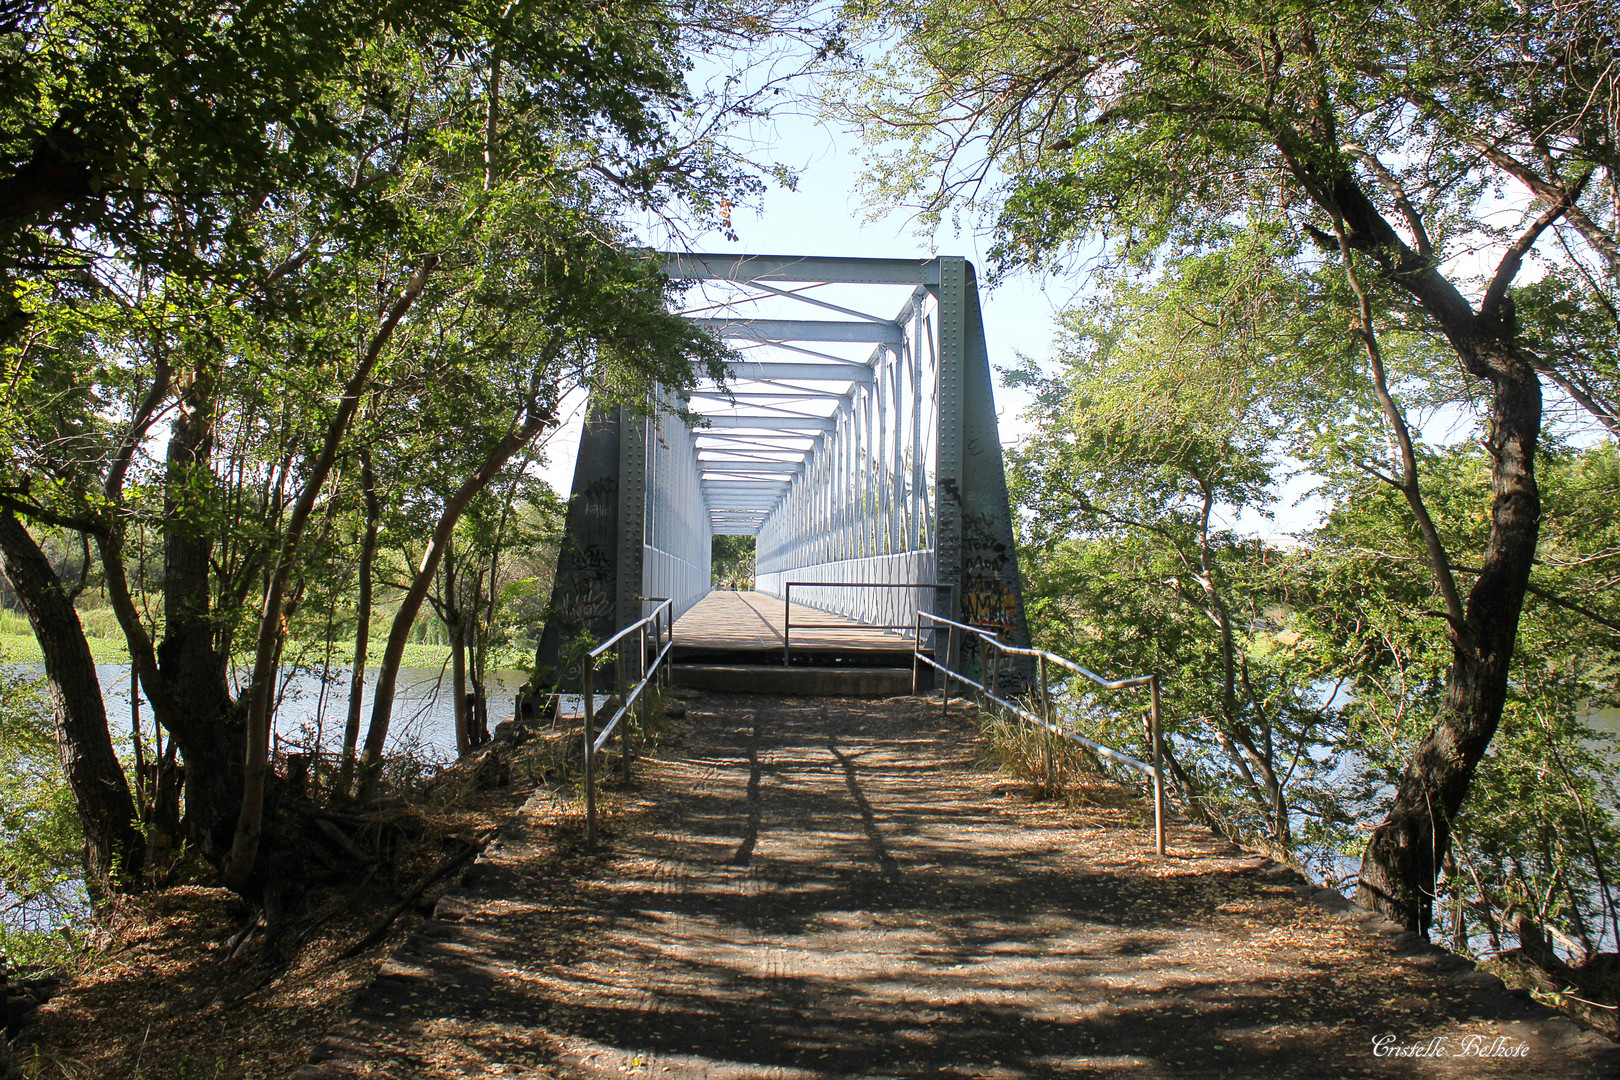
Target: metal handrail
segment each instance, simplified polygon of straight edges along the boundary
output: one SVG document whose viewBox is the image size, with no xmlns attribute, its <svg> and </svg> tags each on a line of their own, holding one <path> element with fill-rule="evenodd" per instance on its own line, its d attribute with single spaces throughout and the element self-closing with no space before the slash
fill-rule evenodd
<svg viewBox="0 0 1620 1080">
<path fill-rule="evenodd" d="M 977 690 L 984 697 L 1037 726 L 1152 777 L 1154 789 L 1155 841 L 1158 855 L 1166 855 L 1164 761 L 1159 679 L 1156 673 L 1111 681 L 1061 656 L 1042 650 L 1015 646 L 1002 642 L 995 633 L 927 612 L 917 612 L 914 652 L 914 693 L 917 689 L 918 664 L 927 664 L 942 672 L 941 701 L 942 714 L 947 704 L 952 679 Z M 1054 724 L 1047 668 L 1052 662 L 1088 679 L 1101 689 L 1112 690 L 1147 687 L 1149 691 L 1150 741 L 1153 754 L 1152 765 Z M 975 681 L 950 666 L 957 649 L 957 631 L 974 634 L 1004 655 L 1035 657 L 1038 663 L 1041 716 L 996 694 L 999 663 L 991 663 L 990 687 Z M 934 659 L 941 654 L 936 644 L 933 656 L 924 656 L 921 647 L 925 619 L 946 629 L 947 638 L 943 664 Z"/>
<path fill-rule="evenodd" d="M 795 585 L 803 587 L 872 588 L 927 589 L 951 591 L 955 585 L 934 582 L 912 583 L 846 582 L 829 582 L 800 581 L 784 583 L 784 629 L 784 667 L 790 667 L 791 643 L 791 630 L 794 625 L 791 620 L 791 590 Z M 913 629 L 913 623 L 891 624 L 879 624 L 861 623 L 853 627 L 845 623 L 840 624 L 824 623 L 799 623 L 800 629 L 868 629 L 872 630 Z"/>
<path fill-rule="evenodd" d="M 587 654 L 582 665 L 581 684 L 584 700 L 584 757 L 587 849 L 595 849 L 596 838 L 595 756 L 606 744 L 618 725 L 639 701 L 641 707 L 639 717 L 645 734 L 647 701 L 644 691 L 661 671 L 667 685 L 669 667 L 665 662 L 673 647 L 673 600 L 668 598 L 642 597 L 644 601 L 659 603 L 654 611 L 622 629 Z M 619 707 L 599 732 L 595 732 L 595 704 L 594 683 L 596 663 L 609 649 L 632 633 L 637 634 L 636 665 L 639 681 L 627 693 L 623 689 L 627 681 L 626 658 L 623 651 L 615 657 Z M 622 774 L 629 781 L 631 753 L 628 725 L 621 739 Z M 656 653 L 649 665 L 647 659 L 647 630 L 651 625 Z"/>
</svg>

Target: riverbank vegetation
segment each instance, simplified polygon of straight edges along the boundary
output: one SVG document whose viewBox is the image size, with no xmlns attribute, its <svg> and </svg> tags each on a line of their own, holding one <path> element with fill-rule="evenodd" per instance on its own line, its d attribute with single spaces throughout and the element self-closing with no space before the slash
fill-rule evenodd
<svg viewBox="0 0 1620 1080">
<path fill-rule="evenodd" d="M 589 392 L 597 408 L 641 408 L 655 385 L 677 395 L 698 376 L 722 376 L 726 349 L 673 311 L 677 291 L 630 223 L 690 228 L 716 223 L 759 189 L 761 172 L 717 138 L 749 102 L 690 91 L 683 78 L 690 56 L 728 52 L 774 34 L 774 8 L 719 5 L 413 2 L 376 9 L 277 2 L 196 11 L 82 0 L 0 10 L 0 548 L 10 637 L 25 616 L 33 646 L 5 660 L 41 665 L 43 689 L 7 684 L 7 751 L 19 776 L 53 773 L 38 805 L 7 789 L 7 844 L 7 896 L 34 893 L 34 873 L 60 873 L 64 849 L 91 905 L 180 880 L 227 886 L 259 913 L 296 907 L 307 893 L 365 875 L 389 844 L 366 816 L 399 791 L 396 765 L 386 757 L 401 669 L 432 647 L 450 670 L 457 753 L 466 757 L 490 739 L 488 674 L 537 632 L 558 544 L 558 499 L 535 475 L 568 395 Z M 341 746 L 327 769 L 272 752 L 283 673 L 299 666 L 349 672 Z M 116 736 L 95 665 L 130 663 L 145 700 L 127 738 Z M 47 717 L 55 771 L 38 755 Z"/>
</svg>

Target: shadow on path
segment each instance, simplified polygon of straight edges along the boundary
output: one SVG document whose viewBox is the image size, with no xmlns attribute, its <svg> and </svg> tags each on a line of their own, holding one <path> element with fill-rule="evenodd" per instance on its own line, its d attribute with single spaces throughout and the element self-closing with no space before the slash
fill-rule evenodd
<svg viewBox="0 0 1620 1080">
<path fill-rule="evenodd" d="M 1148 830 L 1127 811 L 1036 805 L 1011 796 L 980 767 L 962 717 L 919 699 L 819 702 L 719 695 L 691 703 L 692 741 L 678 760 L 648 762 L 638 801 L 614 821 L 610 851 L 583 856 L 547 808 L 533 802 L 522 840 L 505 847 L 466 896 L 458 922 L 432 922 L 394 962 L 310 1077 L 548 1077 L 869 1078 L 904 1077 L 1580 1077 L 1612 1075 L 1601 1042 L 1530 1010 L 1519 997 L 1462 986 L 1455 959 L 1406 948 L 1301 898 L 1308 891 L 1292 872 L 1185 827 L 1171 830 L 1172 859 L 1155 859 Z M 1376 1039 L 1441 1048 L 1426 1058 L 1375 1053 Z M 1476 1035 L 1523 1057 L 1463 1056 Z"/>
</svg>

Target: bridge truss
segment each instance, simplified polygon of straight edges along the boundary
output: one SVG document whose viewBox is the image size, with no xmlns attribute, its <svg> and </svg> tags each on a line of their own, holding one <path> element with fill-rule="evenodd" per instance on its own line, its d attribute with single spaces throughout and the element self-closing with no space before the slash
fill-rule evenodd
<svg viewBox="0 0 1620 1080">
<path fill-rule="evenodd" d="M 871 624 L 913 624 L 919 609 L 984 627 L 1015 646 L 1028 644 L 983 323 L 973 268 L 958 256 L 925 260 L 672 254 L 665 259 L 670 276 L 695 282 L 686 314 L 740 352 L 725 386 L 701 385 L 687 404 L 703 421 L 690 427 L 666 395 L 641 414 L 622 408 L 592 411 L 582 438 L 552 603 L 538 658 L 543 673 L 566 685 L 568 644 L 586 634 L 599 641 L 649 611 L 647 597 L 672 598 L 677 617 L 709 591 L 711 537 L 736 533 L 756 536 L 756 588 L 779 597 L 791 581 L 793 600 Z M 941 589 L 881 587 L 937 584 Z"/>
</svg>

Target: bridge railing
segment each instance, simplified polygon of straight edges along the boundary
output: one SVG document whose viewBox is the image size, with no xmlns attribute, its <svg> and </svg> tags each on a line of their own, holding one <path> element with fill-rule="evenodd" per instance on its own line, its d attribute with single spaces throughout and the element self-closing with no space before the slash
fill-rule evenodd
<svg viewBox="0 0 1620 1080">
<path fill-rule="evenodd" d="M 582 664 L 581 681 L 584 715 L 584 778 L 586 809 L 586 845 L 593 850 L 596 845 L 596 825 L 595 758 L 633 707 L 640 706 L 639 717 L 645 734 L 648 698 L 646 691 L 656 677 L 668 678 L 668 658 L 673 647 L 673 599 L 644 597 L 644 601 L 658 603 L 652 612 L 621 630 L 587 654 Z M 605 699 L 605 704 L 618 706 L 598 732 L 596 725 L 595 670 L 601 658 L 634 634 L 636 643 L 634 653 L 620 646 L 615 656 L 617 693 Z M 631 761 L 628 725 L 621 738 L 621 758 L 623 774 L 628 780 Z M 652 637 L 652 656 L 649 662 L 649 632 Z M 633 687 L 626 688 L 631 677 L 638 679 Z"/>
<path fill-rule="evenodd" d="M 1157 854 L 1165 856 L 1165 797 L 1159 677 L 1153 674 L 1111 681 L 1059 655 L 1037 649 L 1016 647 L 1002 642 L 994 633 L 930 613 L 918 612 L 914 656 L 914 692 L 921 664 L 929 665 L 941 673 L 941 707 L 944 712 L 953 678 L 1008 712 L 1048 732 L 1084 746 L 1095 753 L 1143 773 L 1152 780 L 1154 799 L 1154 829 Z M 1055 665 L 1082 677 L 1102 690 L 1145 688 L 1148 692 L 1149 731 L 1153 761 L 1150 765 L 1113 748 L 1094 741 L 1056 723 L 1048 674 L 1049 665 Z M 1038 714 L 999 694 L 998 675 L 1002 657 L 1033 657 L 1038 670 Z M 974 635 L 989 647 L 982 684 L 952 667 L 963 635 Z M 926 629 L 933 629 L 935 643 L 932 656 L 924 654 L 921 643 Z M 936 640 L 943 630 L 946 640 L 943 651 Z"/>
<path fill-rule="evenodd" d="M 807 588 L 913 589 L 922 589 L 945 593 L 949 608 L 954 586 L 934 582 L 910 583 L 796 581 L 783 583 L 784 611 L 783 638 L 784 642 L 783 661 L 785 667 L 790 666 L 792 631 L 795 625 L 802 630 L 818 629 L 851 630 L 916 630 L 912 622 L 886 624 L 861 622 L 857 627 L 848 623 L 794 623 L 792 619 L 792 590 L 796 587 Z"/>
</svg>

